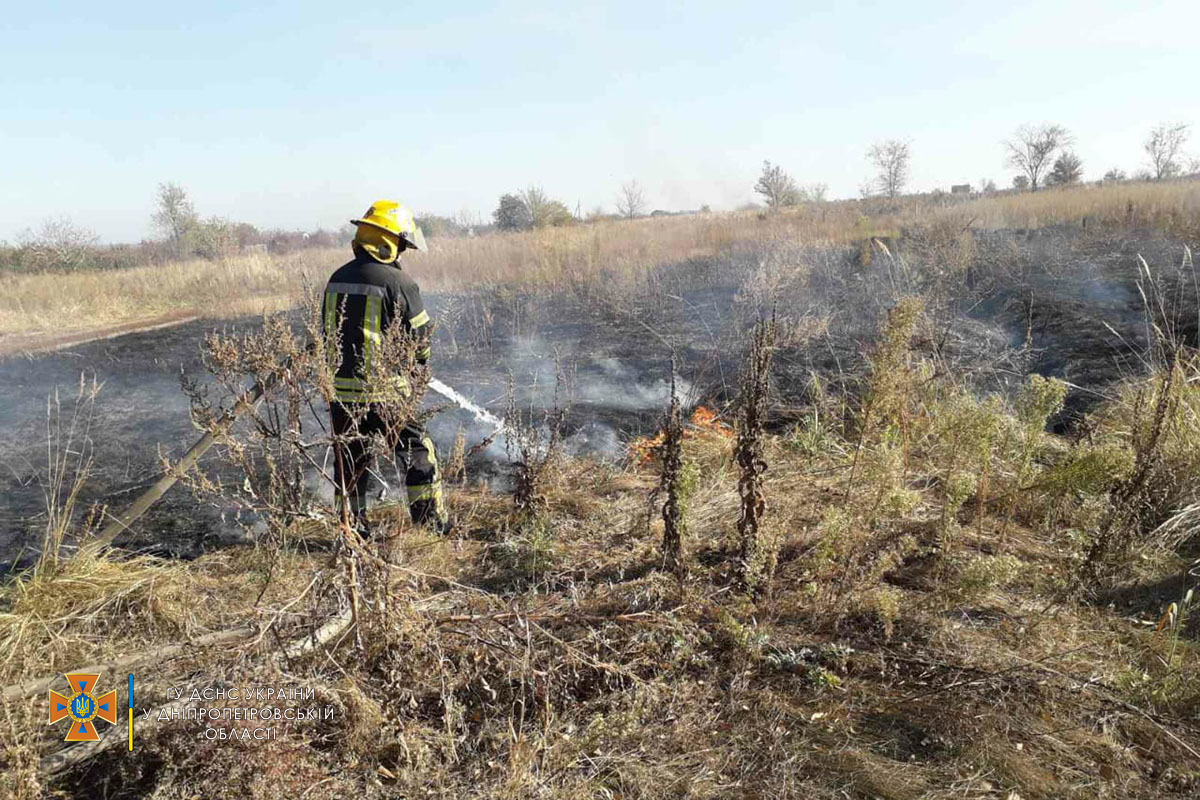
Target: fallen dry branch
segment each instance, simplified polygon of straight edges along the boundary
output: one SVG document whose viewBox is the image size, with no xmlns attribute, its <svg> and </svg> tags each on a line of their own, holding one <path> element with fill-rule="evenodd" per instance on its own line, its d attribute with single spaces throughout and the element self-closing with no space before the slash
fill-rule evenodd
<svg viewBox="0 0 1200 800">
<path fill-rule="evenodd" d="M 656 617 L 662 617 L 683 610 L 683 605 L 665 612 L 641 612 L 611 615 L 592 615 L 569 612 L 563 613 L 537 613 L 503 612 L 492 614 L 470 615 L 454 615 L 436 618 L 433 624 L 440 625 L 462 623 L 472 623 L 485 621 L 500 622 L 515 619 L 533 621 L 570 621 L 599 623 L 606 622 L 643 622 L 652 621 Z"/>
<path fill-rule="evenodd" d="M 123 670 L 141 662 L 150 661 L 162 662 L 192 652 L 198 648 L 217 646 L 247 638 L 259 632 L 259 627 L 247 626 L 228 630 L 214 632 L 189 641 L 167 645 L 118 659 L 77 668 L 72 672 L 95 673 L 104 673 Z M 62 675 L 56 674 L 22 683 L 14 684 L 4 688 L 0 694 L 0 698 L 7 701 L 32 696 L 47 690 Z"/>
<path fill-rule="evenodd" d="M 913 694 L 891 701 L 890 705 L 899 706 L 966 686 L 987 683 L 1002 677 L 1034 667 L 1041 667 L 1044 662 L 1062 658 L 1088 648 L 1090 643 L 1064 651 L 1050 654 L 1040 659 L 1034 660 L 1022 659 L 1023 663 L 1016 664 L 1003 669 L 992 672 L 981 670 L 977 668 L 967 668 L 983 673 L 978 677 L 957 681 L 925 691 Z"/>
<path fill-rule="evenodd" d="M 349 628 L 353 620 L 353 613 L 348 609 L 335 616 L 316 629 L 308 636 L 294 640 L 282 649 L 282 654 L 288 659 L 294 659 L 325 645 L 337 638 Z"/>
<path fill-rule="evenodd" d="M 257 382 L 253 387 L 238 399 L 234 406 L 225 413 L 185 454 L 177 464 L 134 501 L 124 513 L 112 519 L 89 544 L 101 547 L 109 545 L 115 538 L 123 533 L 167 492 L 186 472 L 190 470 L 242 413 L 256 406 L 263 398 L 267 387 Z"/>
</svg>

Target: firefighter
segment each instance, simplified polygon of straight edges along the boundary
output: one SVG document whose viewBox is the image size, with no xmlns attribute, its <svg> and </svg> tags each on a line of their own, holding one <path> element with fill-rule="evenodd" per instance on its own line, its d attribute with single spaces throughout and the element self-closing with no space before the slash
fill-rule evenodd
<svg viewBox="0 0 1200 800">
<path fill-rule="evenodd" d="M 431 322 L 415 281 L 401 269 L 400 256 L 407 249 L 426 251 L 425 239 L 410 210 L 396 201 L 378 200 L 361 219 L 350 220 L 357 230 L 352 246 L 354 259 L 333 272 L 325 289 L 322 311 L 326 341 L 340 341 L 341 353 L 333 353 L 335 399 L 330 408 L 336 445 L 335 462 L 339 499 L 349 505 L 350 516 L 360 533 L 368 537 L 367 499 L 371 486 L 373 455 L 370 450 L 370 438 L 381 434 L 406 468 L 405 480 L 410 514 L 413 522 L 447 534 L 451 526 L 445 508 L 436 449 L 421 424 L 411 420 L 402 425 L 389 424 L 379 406 L 381 386 L 408 392 L 405 376 L 370 376 L 372 347 L 378 347 L 390 325 L 402 325 L 415 341 L 417 362 L 425 365 L 430 355 Z"/>
</svg>

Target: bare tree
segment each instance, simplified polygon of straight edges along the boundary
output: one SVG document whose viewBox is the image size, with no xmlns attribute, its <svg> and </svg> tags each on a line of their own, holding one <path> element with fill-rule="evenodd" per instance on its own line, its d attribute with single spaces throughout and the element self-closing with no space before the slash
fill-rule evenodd
<svg viewBox="0 0 1200 800">
<path fill-rule="evenodd" d="M 828 188 L 827 184 L 823 183 L 814 183 L 806 187 L 803 194 L 812 202 L 820 203 L 825 201 L 827 196 Z"/>
<path fill-rule="evenodd" d="M 470 209 L 462 209 L 452 217 L 455 224 L 462 230 L 465 235 L 471 236 L 475 236 L 475 229 L 483 227 L 483 222 L 478 212 Z"/>
<path fill-rule="evenodd" d="M 1182 166 L 1180 162 L 1182 148 L 1190 134 L 1188 124 L 1161 124 L 1152 130 L 1144 145 L 1144 149 L 1150 159 L 1153 179 L 1158 180 L 1174 177 L 1182 173 Z"/>
<path fill-rule="evenodd" d="M 900 140 L 889 140 L 872 145 L 868 152 L 868 158 L 877 170 L 875 184 L 879 193 L 891 198 L 897 197 L 902 191 L 908 179 L 910 152 L 910 146 L 908 142 Z"/>
<path fill-rule="evenodd" d="M 198 223 L 198 217 L 186 192 L 181 186 L 172 182 L 160 183 L 157 190 L 157 209 L 152 218 L 154 225 L 161 230 L 170 242 L 180 248 L 185 237 Z"/>
<path fill-rule="evenodd" d="M 1037 126 L 1024 125 L 1017 129 L 1013 138 L 1003 142 L 1008 152 L 1007 164 L 1020 170 L 1028 178 L 1030 189 L 1037 191 L 1044 173 L 1053 162 L 1053 157 L 1055 153 L 1072 142 L 1072 136 L 1063 126 L 1045 123 Z"/>
<path fill-rule="evenodd" d="M 792 177 L 782 170 L 780 166 L 772 164 L 768 161 L 764 161 L 762 172 L 754 188 L 755 192 L 762 195 L 768 207 L 773 210 L 777 210 L 782 207 L 795 206 L 800 202 L 800 193 Z"/>
<path fill-rule="evenodd" d="M 22 262 L 28 268 L 35 271 L 51 269 L 76 270 L 86 265 L 99 242 L 99 237 L 92 231 L 76 226 L 67 217 L 56 217 L 44 221 L 36 231 L 26 230 L 18 238 L 22 252 Z"/>
<path fill-rule="evenodd" d="M 627 219 L 633 219 L 643 214 L 646 206 L 645 194 L 642 188 L 636 180 L 632 180 L 622 185 L 616 208 L 619 214 Z"/>
</svg>

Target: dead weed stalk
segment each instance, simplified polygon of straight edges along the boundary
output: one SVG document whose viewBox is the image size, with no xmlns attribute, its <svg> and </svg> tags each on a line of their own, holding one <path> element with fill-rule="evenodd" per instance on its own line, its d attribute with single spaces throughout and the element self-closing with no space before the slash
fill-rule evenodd
<svg viewBox="0 0 1200 800">
<path fill-rule="evenodd" d="M 776 322 L 773 317 L 758 321 L 751 338 L 751 345 L 741 375 L 734 457 L 738 470 L 738 488 L 740 511 L 737 526 L 739 541 L 738 577 L 744 588 L 753 595 L 760 595 L 767 587 L 776 567 L 777 547 L 765 539 L 762 524 L 766 508 L 763 479 L 767 466 L 764 456 L 764 441 L 771 366 L 775 346 Z"/>
</svg>

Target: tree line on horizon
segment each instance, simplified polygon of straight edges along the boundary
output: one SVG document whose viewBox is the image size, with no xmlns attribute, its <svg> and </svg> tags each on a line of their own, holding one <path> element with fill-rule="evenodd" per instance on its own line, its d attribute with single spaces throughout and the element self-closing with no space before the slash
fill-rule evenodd
<svg viewBox="0 0 1200 800">
<path fill-rule="evenodd" d="M 137 244 L 101 246 L 99 235 L 65 217 L 53 218 L 21 233 L 15 246 L 0 242 L 0 270 L 34 271 L 124 267 L 181 258 L 218 258 L 255 247 L 274 253 L 344 244 L 351 236 L 349 225 L 335 231 L 321 229 L 310 231 L 261 230 L 253 225 L 216 216 L 201 217 L 183 186 L 167 181 L 157 187 L 151 223 L 157 237 Z M 524 190 L 502 194 L 488 224 L 467 211 L 454 216 L 418 215 L 418 222 L 430 237 L 474 235 L 491 231 L 523 231 L 605 219 L 636 219 L 647 215 L 647 192 L 636 179 L 622 183 L 614 204 L 615 214 L 598 207 L 583 215 L 534 184 Z M 1003 144 L 1005 165 L 1015 170 L 1011 189 L 1022 191 L 1077 184 L 1083 181 L 1083 162 L 1072 148 L 1074 136 L 1062 125 L 1046 123 L 1020 126 Z M 1117 167 L 1104 172 L 1102 182 L 1162 180 L 1200 174 L 1200 160 L 1185 153 L 1191 127 L 1183 122 L 1155 125 L 1142 144 L 1147 164 L 1131 176 Z M 874 143 L 865 154 L 873 175 L 859 187 L 860 197 L 896 199 L 908 188 L 912 150 L 909 140 L 891 139 Z M 802 186 L 779 164 L 766 160 L 752 189 L 770 211 L 827 200 L 828 187 L 820 182 Z M 986 194 L 998 191 L 994 181 L 983 179 L 976 190 Z M 691 212 L 654 211 L 649 216 Z"/>
<path fill-rule="evenodd" d="M 1055 123 L 1020 126 L 1009 139 L 1004 140 L 1005 164 L 1017 171 L 1012 180 L 1012 189 L 1036 191 L 1044 187 L 1073 185 L 1083 181 L 1083 161 L 1071 148 L 1075 137 L 1064 127 Z M 1188 157 L 1183 150 L 1190 136 L 1190 126 L 1183 123 L 1164 123 L 1152 129 L 1142 146 L 1148 160 L 1146 167 L 1133 175 L 1132 180 L 1161 180 L 1200 174 L 1200 158 Z M 860 188 L 861 198 L 880 197 L 893 199 L 903 194 L 908 182 L 912 143 L 906 140 L 890 139 L 873 144 L 867 151 L 867 159 L 875 172 Z M 824 185 L 802 189 L 782 167 L 767 160 L 754 187 L 768 209 L 772 210 L 824 199 Z M 1111 168 L 1103 176 L 1104 183 L 1131 179 L 1123 169 Z M 998 191 L 995 182 L 984 178 L 977 189 L 984 194 Z"/>
</svg>

